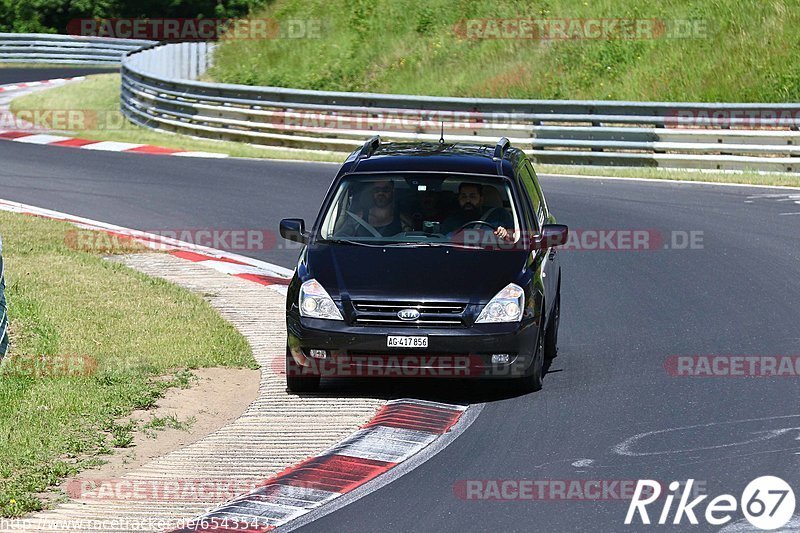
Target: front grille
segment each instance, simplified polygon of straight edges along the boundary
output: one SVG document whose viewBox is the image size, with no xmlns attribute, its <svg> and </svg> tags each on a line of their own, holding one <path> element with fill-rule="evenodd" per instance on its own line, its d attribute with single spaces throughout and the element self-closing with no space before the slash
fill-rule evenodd
<svg viewBox="0 0 800 533">
<path fill-rule="evenodd" d="M 372 326 L 428 327 L 459 327 L 464 325 L 463 318 L 466 304 L 455 302 L 405 302 L 383 301 L 354 301 L 355 317 L 354 323 L 357 325 Z M 401 320 L 396 313 L 404 309 L 415 309 L 421 314 L 417 320 Z"/>
</svg>

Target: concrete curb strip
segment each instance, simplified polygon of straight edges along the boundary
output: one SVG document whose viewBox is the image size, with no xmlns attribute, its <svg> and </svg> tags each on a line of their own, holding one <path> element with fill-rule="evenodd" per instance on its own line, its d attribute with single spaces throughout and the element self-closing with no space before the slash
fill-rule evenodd
<svg viewBox="0 0 800 533">
<path fill-rule="evenodd" d="M 290 270 L 235 254 L 192 245 L 180 241 L 15 202 L 0 200 L 0 209 L 65 221 L 80 227 L 130 237 L 154 249 L 170 246 L 167 253 L 143 253 L 109 258 L 152 276 L 159 277 L 194 291 L 202 292 L 212 305 L 247 338 L 262 370 L 258 397 L 238 419 L 201 440 L 159 458 L 115 480 L 95 480 L 96 485 L 80 485 L 76 500 L 22 519 L 0 521 L 0 531 L 135 531 L 184 530 L 189 525 L 220 523 L 207 529 L 224 530 L 221 521 L 249 523 L 254 531 L 269 530 L 305 514 L 387 472 L 437 440 L 457 422 L 467 407 L 408 399 L 388 401 L 382 399 L 325 395 L 287 395 L 282 369 L 286 339 L 284 313 L 286 283 Z"/>
<path fill-rule="evenodd" d="M 266 531 L 287 523 L 339 497 L 352 491 L 410 458 L 448 431 L 460 418 L 467 407 L 417 400 L 404 399 L 391 401 L 380 409 L 370 422 L 344 440 L 322 453 L 284 471 L 262 483 L 257 489 L 197 518 L 190 524 L 175 532 L 186 533 L 199 529 L 232 530 L 233 524 L 247 524 L 250 531 Z"/>
</svg>

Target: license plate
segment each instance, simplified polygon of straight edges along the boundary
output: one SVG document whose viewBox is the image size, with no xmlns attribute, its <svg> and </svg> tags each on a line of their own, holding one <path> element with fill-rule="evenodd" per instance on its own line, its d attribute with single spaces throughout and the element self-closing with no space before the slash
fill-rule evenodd
<svg viewBox="0 0 800 533">
<path fill-rule="evenodd" d="M 401 348 L 428 348 L 428 338 L 425 336 L 387 336 L 387 347 L 394 348 L 392 347 Z"/>
</svg>

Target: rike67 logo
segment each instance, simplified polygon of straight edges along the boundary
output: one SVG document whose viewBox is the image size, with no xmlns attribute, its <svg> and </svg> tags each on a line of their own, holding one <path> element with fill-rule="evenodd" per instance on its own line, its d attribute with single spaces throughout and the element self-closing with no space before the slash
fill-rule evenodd
<svg viewBox="0 0 800 533">
<path fill-rule="evenodd" d="M 648 506 L 663 499 L 663 504 L 659 514 L 652 517 L 656 524 L 663 525 L 669 524 L 678 525 L 682 524 L 684 519 L 690 524 L 695 525 L 699 524 L 698 515 L 705 519 L 706 523 L 716 526 L 724 525 L 731 521 L 738 508 L 752 526 L 761 530 L 775 530 L 786 525 L 794 514 L 796 503 L 795 495 L 790 485 L 782 479 L 774 476 L 762 476 L 751 481 L 745 488 L 738 501 L 732 494 L 723 494 L 705 502 L 709 495 L 700 495 L 691 500 L 694 479 L 690 479 L 684 484 L 674 481 L 668 485 L 669 492 L 662 496 L 662 484 L 653 480 L 638 480 L 624 523 L 628 525 L 635 523 L 637 518 L 642 524 L 651 524 L 651 516 L 648 511 Z M 673 514 L 672 507 L 676 498 L 678 502 Z M 652 506 L 651 511 L 658 511 L 658 504 Z"/>
</svg>

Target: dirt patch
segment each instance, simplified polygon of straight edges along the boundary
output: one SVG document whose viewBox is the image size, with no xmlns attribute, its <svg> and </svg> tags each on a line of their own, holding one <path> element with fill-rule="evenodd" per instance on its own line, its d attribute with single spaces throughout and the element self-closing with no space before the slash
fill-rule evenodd
<svg viewBox="0 0 800 533">
<path fill-rule="evenodd" d="M 74 479 L 104 479 L 117 478 L 139 467 L 156 458 L 200 440 L 239 417 L 257 397 L 260 380 L 260 371 L 247 369 L 209 368 L 192 370 L 198 380 L 192 380 L 188 389 L 170 388 L 154 409 L 133 412 L 130 418 L 139 421 L 139 429 L 136 433 L 131 447 L 115 449 L 114 454 L 104 457 L 106 464 L 85 470 Z M 151 422 L 160 419 L 177 421 L 179 427 L 173 427 L 169 424 L 159 427 Z M 66 488 L 70 479 L 61 484 L 62 490 Z"/>
</svg>

